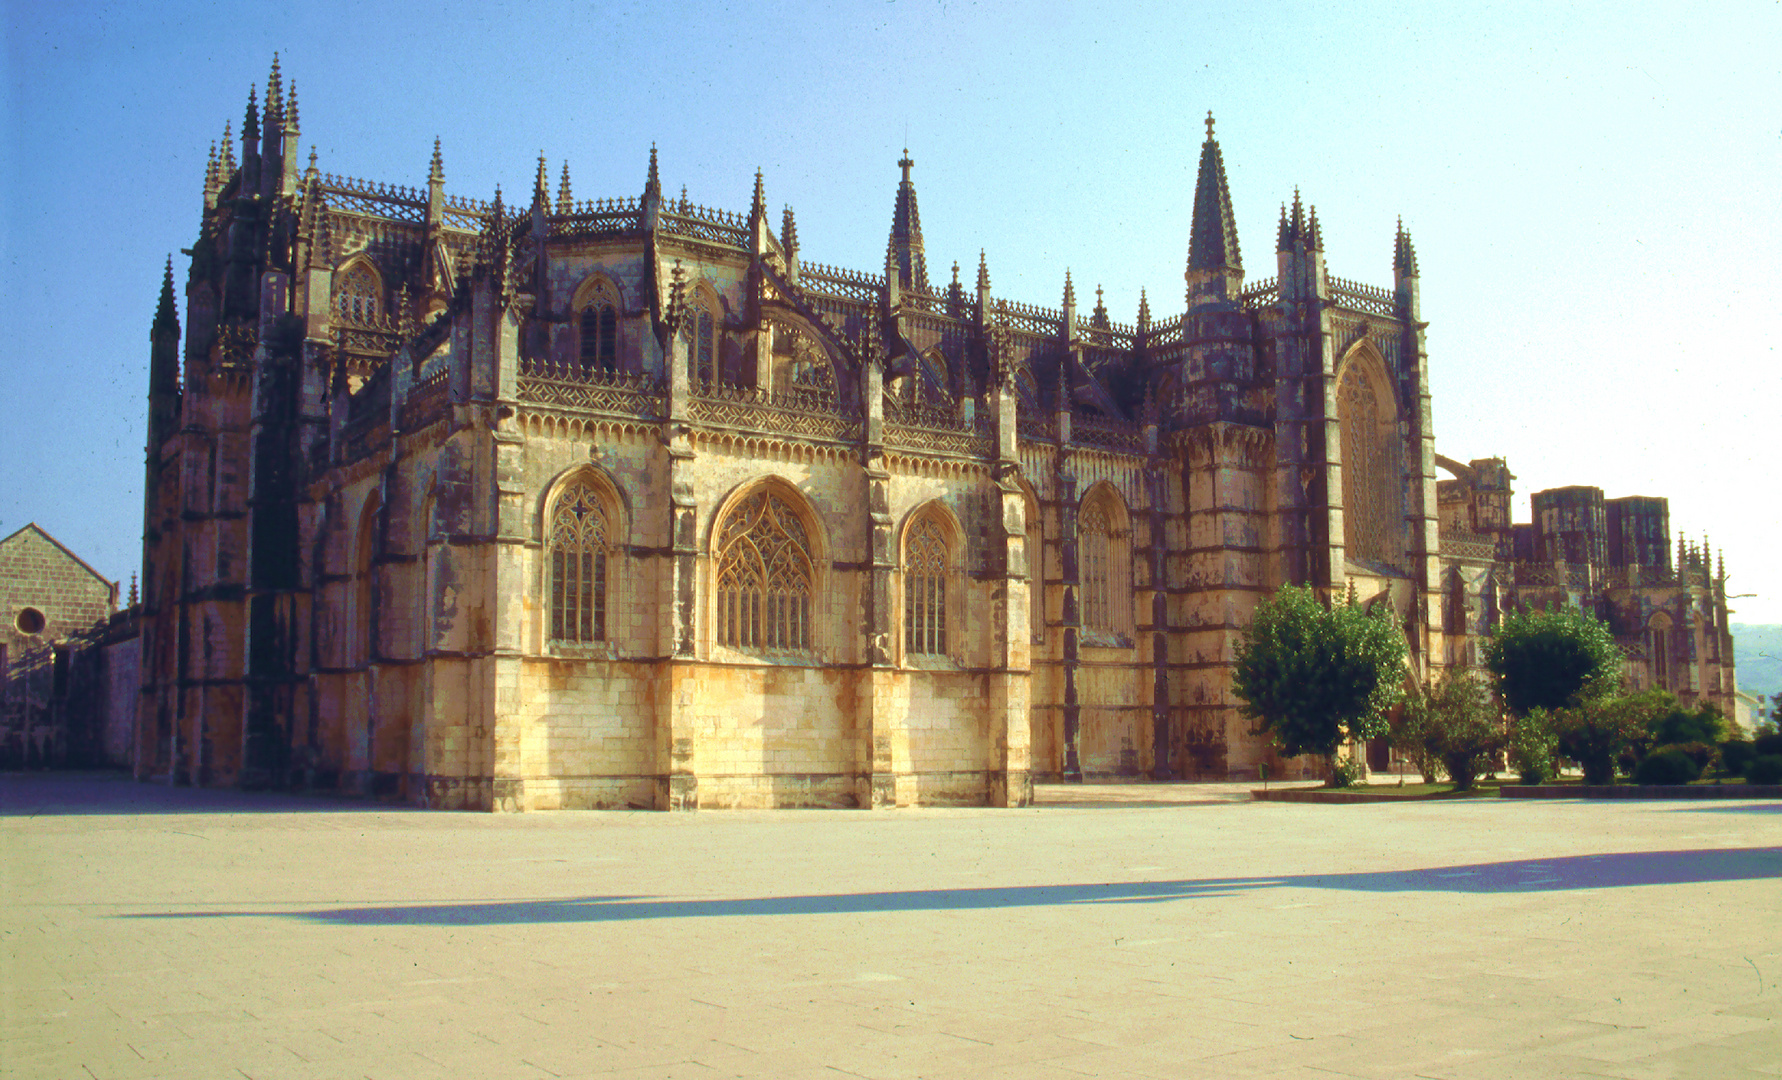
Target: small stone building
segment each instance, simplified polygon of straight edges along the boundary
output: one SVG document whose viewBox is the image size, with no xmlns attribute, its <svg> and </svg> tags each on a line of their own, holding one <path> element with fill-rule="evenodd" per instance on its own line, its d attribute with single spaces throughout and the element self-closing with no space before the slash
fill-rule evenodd
<svg viewBox="0 0 1782 1080">
<path fill-rule="evenodd" d="M 33 522 L 0 541 L 0 658 L 5 684 L 0 690 L 0 768 L 102 763 L 105 759 L 104 738 L 107 722 L 103 705 L 98 712 L 80 705 L 79 685 L 90 675 L 82 665 L 104 664 L 99 657 L 82 660 L 81 654 L 110 632 L 118 597 L 118 587 Z M 121 696 L 124 704 L 133 708 L 136 671 L 133 657 L 127 661 L 129 690 Z M 70 708 L 71 692 L 77 703 Z"/>
</svg>

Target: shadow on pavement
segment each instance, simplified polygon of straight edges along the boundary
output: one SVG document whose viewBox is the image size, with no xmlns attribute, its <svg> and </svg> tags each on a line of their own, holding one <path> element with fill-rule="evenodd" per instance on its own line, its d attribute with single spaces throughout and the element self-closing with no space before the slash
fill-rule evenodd
<svg viewBox="0 0 1782 1080">
<path fill-rule="evenodd" d="M 198 788 L 136 781 L 124 772 L 73 772 L 65 773 L 0 773 L 0 817 L 236 813 L 334 813 L 375 811 L 386 812 L 418 810 L 407 804 L 382 802 L 332 791 L 296 793 L 279 791 L 248 791 L 230 788 Z"/>
<path fill-rule="evenodd" d="M 1473 864 L 1421 870 L 1346 874 L 878 892 L 729 899 L 666 899 L 619 896 L 569 899 L 375 906 L 318 911 L 207 911 L 136 914 L 119 917 L 153 919 L 280 917 L 333 925 L 362 926 L 487 926 L 723 917 L 885 913 L 1016 908 L 1107 903 L 1153 903 L 1234 896 L 1261 890 L 1288 888 L 1368 892 L 1525 893 L 1782 878 L 1782 847 L 1623 853 Z"/>
</svg>

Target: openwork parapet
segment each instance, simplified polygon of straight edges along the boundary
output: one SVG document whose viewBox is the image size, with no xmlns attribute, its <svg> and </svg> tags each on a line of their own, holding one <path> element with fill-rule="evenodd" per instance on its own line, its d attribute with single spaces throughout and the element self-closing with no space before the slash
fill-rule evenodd
<svg viewBox="0 0 1782 1080">
<path fill-rule="evenodd" d="M 516 381 L 518 400 L 546 406 L 629 417 L 656 419 L 664 415 L 661 381 L 652 375 L 614 372 L 601 368 L 583 368 L 578 365 L 522 361 Z"/>
<path fill-rule="evenodd" d="M 442 368 L 411 388 L 401 411 L 401 427 L 406 431 L 413 431 L 432 423 L 445 416 L 449 410 L 449 369 Z"/>
<path fill-rule="evenodd" d="M 1123 453 L 1143 454 L 1147 452 L 1143 430 L 1135 424 L 1107 418 L 1079 416 L 1072 418 L 1071 431 L 1072 444 Z"/>
<path fill-rule="evenodd" d="M 1328 279 L 1332 296 L 1350 308 L 1376 314 L 1395 316 L 1398 312 L 1396 298 L 1390 293 L 1380 288 L 1349 280 L 1334 277 Z"/>
<path fill-rule="evenodd" d="M 858 417 L 843 412 L 835 395 L 816 390 L 795 390 L 773 393 L 753 388 L 718 384 L 696 386 L 688 404 L 689 418 L 698 423 L 759 432 L 835 441 L 853 441 L 860 437 L 861 425 Z"/>
<path fill-rule="evenodd" d="M 952 410 L 919 402 L 902 402 L 888 396 L 884 400 L 885 444 L 902 448 L 987 458 L 994 450 L 992 418 L 981 407 L 969 421 Z"/>
</svg>

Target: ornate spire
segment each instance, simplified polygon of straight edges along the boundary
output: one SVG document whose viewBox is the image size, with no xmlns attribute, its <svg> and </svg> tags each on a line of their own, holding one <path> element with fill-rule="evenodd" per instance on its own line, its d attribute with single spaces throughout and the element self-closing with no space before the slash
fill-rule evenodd
<svg viewBox="0 0 1782 1080">
<path fill-rule="evenodd" d="M 1063 299 L 1062 303 L 1065 308 L 1075 307 L 1076 301 L 1071 275 L 1067 267 L 1064 286 Z"/>
<path fill-rule="evenodd" d="M 671 274 L 668 306 L 663 316 L 671 335 L 678 333 L 685 311 L 685 277 L 681 261 L 678 257 L 674 263 Z"/>
<path fill-rule="evenodd" d="M 1141 332 L 1147 330 L 1151 324 L 1152 318 L 1145 289 L 1141 287 L 1141 296 L 1139 304 L 1137 319 L 1137 327 Z"/>
<path fill-rule="evenodd" d="M 428 176 L 429 183 L 442 183 L 444 179 L 440 138 L 436 136 Z"/>
<path fill-rule="evenodd" d="M 233 174 L 237 166 L 234 150 L 234 140 L 232 132 L 232 121 L 226 121 L 221 147 L 220 172 L 219 184 L 225 184 Z"/>
<path fill-rule="evenodd" d="M 991 280 L 988 272 L 985 251 L 981 249 L 976 285 L 977 291 L 981 294 L 987 294 L 991 287 Z"/>
<path fill-rule="evenodd" d="M 1097 303 L 1092 312 L 1092 319 L 1095 325 L 1105 328 L 1109 326 L 1108 312 L 1105 306 L 1102 286 L 1098 284 L 1096 288 Z"/>
<path fill-rule="evenodd" d="M 317 152 L 313 143 L 309 155 L 308 165 L 305 176 L 309 180 L 315 180 L 319 179 L 319 175 Z"/>
<path fill-rule="evenodd" d="M 569 167 L 566 159 L 562 167 L 557 196 L 557 213 L 561 215 L 567 215 L 573 212 L 573 202 Z"/>
<path fill-rule="evenodd" d="M 1314 205 L 1309 210 L 1307 242 L 1308 249 L 1314 251 L 1323 251 L 1321 233 Z"/>
<path fill-rule="evenodd" d="M 138 604 L 139 600 L 137 574 L 133 572 L 130 580 L 130 584 L 128 596 L 128 606 L 133 608 Z"/>
<path fill-rule="evenodd" d="M 244 157 L 253 152 L 252 146 L 260 139 L 259 121 L 256 94 L 258 89 L 250 84 L 250 92 L 245 114 L 243 135 Z"/>
<path fill-rule="evenodd" d="M 658 169 L 657 147 L 653 142 L 651 146 L 645 193 L 646 197 L 653 195 L 659 200 L 661 196 L 661 188 Z"/>
<path fill-rule="evenodd" d="M 272 128 L 278 125 L 281 119 L 283 92 L 278 54 L 274 52 L 267 84 L 264 113 L 267 128 Z"/>
<path fill-rule="evenodd" d="M 220 186 L 221 182 L 218 177 L 219 165 L 216 143 L 211 142 L 209 149 L 205 174 L 205 189 L 207 194 Z"/>
<path fill-rule="evenodd" d="M 755 174 L 751 211 L 751 219 L 765 219 L 764 179 L 762 170 L 758 168 Z"/>
<path fill-rule="evenodd" d="M 549 206 L 548 188 L 548 169 L 546 157 L 542 149 L 538 157 L 533 196 L 534 205 Z"/>
<path fill-rule="evenodd" d="M 1410 235 L 1404 228 L 1401 216 L 1397 225 L 1393 267 L 1398 276 L 1413 277 L 1418 276 L 1417 261 Z"/>
<path fill-rule="evenodd" d="M 163 280 L 153 325 L 156 330 L 171 326 L 177 334 L 178 325 L 171 255 L 166 260 Z"/>
<path fill-rule="evenodd" d="M 795 253 L 798 249 L 798 241 L 793 208 L 788 203 L 783 210 L 782 221 L 781 244 L 785 251 L 789 254 Z"/>
<path fill-rule="evenodd" d="M 287 130 L 294 133 L 300 131 L 296 83 L 292 79 L 287 94 L 284 109 L 284 123 Z"/>
<path fill-rule="evenodd" d="M 1291 251 L 1294 238 L 1288 219 L 1286 204 L 1282 202 L 1281 206 L 1277 237 L 1277 254 Z"/>
<path fill-rule="evenodd" d="M 1202 147 L 1195 196 L 1188 265 L 1190 271 L 1241 270 L 1241 258 L 1233 211 L 1220 147 L 1213 136 L 1213 121 L 1210 111 L 1207 118 L 1207 137 Z"/>
<path fill-rule="evenodd" d="M 906 147 L 899 162 L 901 177 L 896 196 L 890 246 L 895 255 L 900 287 L 917 290 L 925 293 L 929 290 L 916 194 L 911 175 L 913 162 Z"/>
</svg>

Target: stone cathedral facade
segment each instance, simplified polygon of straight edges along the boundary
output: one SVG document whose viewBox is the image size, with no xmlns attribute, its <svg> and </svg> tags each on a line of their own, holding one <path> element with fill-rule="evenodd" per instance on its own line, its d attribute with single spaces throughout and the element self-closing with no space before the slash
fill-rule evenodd
<svg viewBox="0 0 1782 1080">
<path fill-rule="evenodd" d="M 1384 287 L 1329 275 L 1315 210 L 1283 208 L 1269 278 L 1247 278 L 1211 117 L 1200 158 L 1182 306 L 1124 324 L 1080 303 L 1067 273 L 1057 308 L 998 296 L 982 254 L 971 283 L 929 276 L 910 159 L 901 161 L 884 266 L 864 272 L 806 260 L 789 207 L 772 223 L 760 174 L 746 212 L 709 209 L 666 194 L 653 148 L 637 196 L 576 199 L 566 165 L 553 190 L 544 162 L 523 201 L 450 195 L 437 142 L 424 186 L 407 188 L 334 177 L 298 160 L 299 113 L 274 64 L 262 108 L 250 97 L 237 160 L 230 135 L 209 169 L 180 321 L 171 266 L 152 332 L 138 775 L 193 783 L 340 787 L 454 808 L 1026 805 L 1036 778 L 1218 778 L 1309 773 L 1315 762 L 1280 762 L 1237 710 L 1228 685 L 1233 649 L 1256 603 L 1286 581 L 1392 606 L 1419 675 L 1467 657 L 1467 638 L 1514 598 L 1514 571 L 1468 517 L 1466 560 L 1444 559 L 1444 506 L 1496 505 L 1482 487 L 1439 491 L 1414 249 L 1401 228 Z"/>
</svg>

